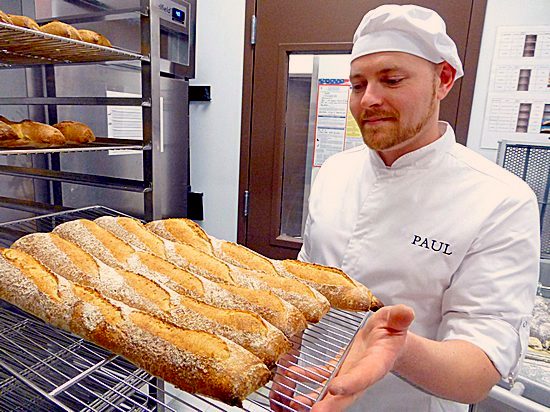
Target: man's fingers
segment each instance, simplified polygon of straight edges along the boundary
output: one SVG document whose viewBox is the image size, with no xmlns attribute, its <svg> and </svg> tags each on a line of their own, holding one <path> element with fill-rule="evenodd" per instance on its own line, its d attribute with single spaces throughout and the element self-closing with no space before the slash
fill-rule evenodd
<svg viewBox="0 0 550 412">
<path fill-rule="evenodd" d="M 394 306 L 388 307 L 389 311 L 388 320 L 388 328 L 393 329 L 397 331 L 402 331 L 408 329 L 414 319 L 415 315 L 413 309 L 405 305 L 400 304 Z"/>
</svg>

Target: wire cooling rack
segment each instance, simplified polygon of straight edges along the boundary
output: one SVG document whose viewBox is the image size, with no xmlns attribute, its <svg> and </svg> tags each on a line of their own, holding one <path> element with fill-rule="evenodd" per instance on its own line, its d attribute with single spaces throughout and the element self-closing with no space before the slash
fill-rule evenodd
<svg viewBox="0 0 550 412">
<path fill-rule="evenodd" d="M 252 394 L 243 404 L 242 408 L 231 407 L 206 397 L 186 393 L 136 367 L 128 361 L 76 336 L 48 325 L 5 302 L 0 300 L 0 411 L 209 411 L 270 411 L 274 406 L 283 411 L 295 411 L 290 405 L 293 396 L 300 395 L 314 402 L 323 396 L 329 381 L 335 374 L 355 335 L 367 319 L 367 313 L 342 311 L 333 309 L 317 324 L 310 324 L 302 336 L 293 338 L 294 348 L 278 366 L 274 375 L 277 386 L 272 381 Z M 0 224 L 0 246 L 7 247 L 19 237 L 29 233 L 50 231 L 60 223 L 81 218 L 92 219 L 107 215 L 115 216 L 123 213 L 100 206 L 95 206 Z M 315 373 L 306 377 L 295 369 L 305 367 L 314 369 Z"/>
</svg>

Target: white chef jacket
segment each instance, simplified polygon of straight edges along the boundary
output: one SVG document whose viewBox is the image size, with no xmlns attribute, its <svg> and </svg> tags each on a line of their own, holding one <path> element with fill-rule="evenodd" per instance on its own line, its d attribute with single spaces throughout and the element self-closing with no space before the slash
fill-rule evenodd
<svg viewBox="0 0 550 412">
<path fill-rule="evenodd" d="M 403 303 L 412 307 L 417 315 L 410 331 L 436 341 L 460 339 L 475 344 L 484 351 L 504 378 L 514 377 L 527 347 L 530 320 L 538 278 L 540 245 L 538 204 L 535 195 L 525 182 L 497 165 L 456 142 L 453 130 L 447 123 L 439 122 L 441 137 L 429 145 L 404 155 L 387 168 L 376 152 L 363 145 L 334 155 L 323 164 L 312 187 L 303 245 L 298 259 L 340 268 L 367 286 L 387 305 Z M 351 410 L 364 411 L 465 411 L 468 406 L 428 395 L 390 374 L 367 391 Z"/>
</svg>

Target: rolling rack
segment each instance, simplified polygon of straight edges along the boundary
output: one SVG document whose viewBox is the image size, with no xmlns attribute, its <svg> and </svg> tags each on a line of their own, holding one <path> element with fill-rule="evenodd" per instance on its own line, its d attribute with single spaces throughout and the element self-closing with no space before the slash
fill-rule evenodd
<svg viewBox="0 0 550 412">
<path fill-rule="evenodd" d="M 189 394 L 174 389 L 168 384 L 150 375 L 122 358 L 86 341 L 79 337 L 55 328 L 23 312 L 6 302 L 0 300 L 0 411 L 209 411 L 237 411 L 241 408 L 231 407 L 203 396 Z M 350 347 L 351 342 L 368 317 L 365 312 L 351 312 L 332 309 L 319 323 L 309 325 L 301 339 L 292 343 L 301 347 L 301 353 L 293 352 L 283 365 L 279 363 L 275 377 L 282 378 L 281 371 L 286 371 L 293 366 L 304 367 L 315 367 L 321 375 L 330 377 L 320 384 L 316 379 L 303 376 L 299 382 L 288 375 L 279 384 L 285 387 L 296 384 L 295 395 L 307 396 L 314 402 L 324 396 L 328 383 L 337 372 Z M 8 247 L 19 237 L 30 233 L 51 231 L 57 224 L 76 219 L 92 219 L 107 215 L 115 216 L 124 214 L 99 205 L 85 208 L 51 214 L 0 224 L 0 247 Z M 273 382 L 269 382 L 244 401 L 242 410 L 253 412 L 271 410 L 270 402 L 278 406 L 282 411 L 295 411 L 291 406 L 271 400 L 270 395 L 272 391 L 281 399 L 291 399 L 287 395 L 273 388 Z M 329 363 L 335 366 L 329 370 L 324 367 Z"/>
<path fill-rule="evenodd" d="M 135 0 L 132 7 L 122 8 L 113 0 L 107 9 L 101 9 L 103 2 L 81 2 L 94 4 L 99 10 L 60 17 L 64 23 L 75 24 L 96 22 L 136 20 L 139 27 L 139 53 L 114 46 L 106 47 L 41 32 L 0 22 L 0 69 L 26 68 L 32 74 L 33 82 L 40 82 L 40 87 L 27 86 L 27 96 L 0 96 L 0 105 L 33 106 L 33 120 L 55 125 L 58 121 L 58 106 L 130 106 L 142 108 L 142 140 L 98 137 L 95 142 L 75 145 L 12 147 L 0 145 L 0 156 L 10 155 L 29 156 L 20 158 L 33 166 L 17 166 L 0 164 L 0 175 L 30 179 L 47 183 L 48 200 L 44 202 L 13 197 L 0 197 L 0 207 L 40 214 L 67 209 L 64 199 L 63 184 L 70 184 L 95 187 L 139 194 L 143 199 L 143 217 L 148 220 L 160 218 L 163 212 L 162 175 L 163 144 L 161 110 L 161 78 L 186 79 L 194 77 L 194 18 L 196 6 L 195 0 L 145 0 Z M 56 90 L 56 67 L 61 66 L 98 65 L 124 67 L 139 72 L 141 91 L 140 97 L 59 96 Z M 63 168 L 61 155 L 65 153 L 92 152 L 111 152 L 116 150 L 120 154 L 124 150 L 141 152 L 142 167 L 133 174 L 137 178 L 125 178 L 102 173 L 70 172 Z M 185 14 L 185 29 L 181 23 L 176 30 L 178 36 L 187 36 L 189 53 L 187 64 L 164 57 L 161 50 L 162 6 L 174 4 L 180 5 Z M 181 148 L 189 143 L 182 142 Z M 178 182 L 180 186 L 188 182 Z"/>
</svg>

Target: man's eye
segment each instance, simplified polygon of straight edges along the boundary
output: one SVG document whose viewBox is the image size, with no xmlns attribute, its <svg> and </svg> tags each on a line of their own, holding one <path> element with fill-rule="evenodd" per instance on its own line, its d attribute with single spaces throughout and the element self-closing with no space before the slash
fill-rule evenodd
<svg viewBox="0 0 550 412">
<path fill-rule="evenodd" d="M 358 84 L 352 84 L 352 86 L 351 87 L 353 92 L 359 92 L 363 90 L 364 89 L 364 85 L 360 83 Z"/>
<path fill-rule="evenodd" d="M 389 78 L 384 80 L 386 84 L 392 85 L 396 85 L 400 83 L 403 79 L 404 78 Z"/>
</svg>

